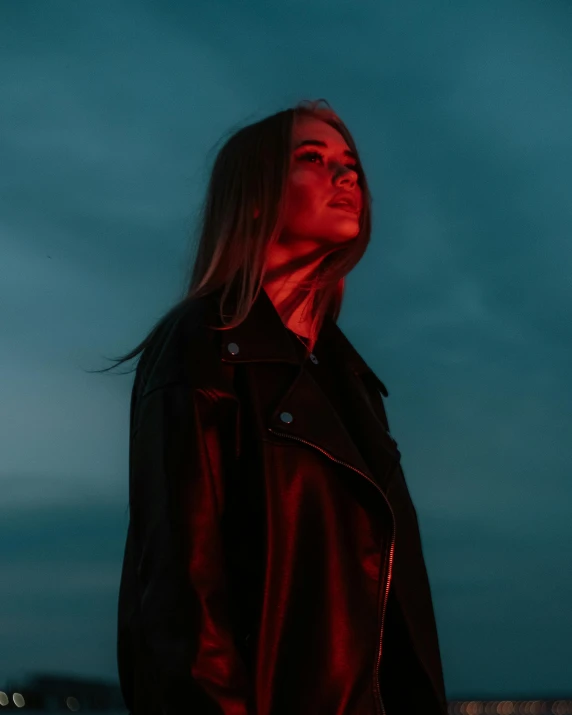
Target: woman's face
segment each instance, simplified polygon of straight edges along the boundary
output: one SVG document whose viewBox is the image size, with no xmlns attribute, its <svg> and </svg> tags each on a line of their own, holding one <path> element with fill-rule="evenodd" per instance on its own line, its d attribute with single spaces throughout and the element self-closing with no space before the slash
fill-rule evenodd
<svg viewBox="0 0 572 715">
<path fill-rule="evenodd" d="M 358 175 L 355 169 L 357 162 L 345 140 L 337 130 L 322 120 L 310 117 L 301 117 L 293 125 L 293 150 L 290 159 L 290 168 L 286 193 L 285 221 L 283 235 L 325 241 L 329 244 L 355 238 L 359 232 L 359 220 L 362 209 L 362 191 L 358 183 Z M 350 196 L 355 204 L 355 211 L 330 205 L 341 194 Z M 317 142 L 317 146 L 308 143 Z"/>
</svg>

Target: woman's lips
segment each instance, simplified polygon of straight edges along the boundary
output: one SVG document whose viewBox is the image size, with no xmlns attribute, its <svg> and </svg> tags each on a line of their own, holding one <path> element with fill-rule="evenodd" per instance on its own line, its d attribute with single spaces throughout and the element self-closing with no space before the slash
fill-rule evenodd
<svg viewBox="0 0 572 715">
<path fill-rule="evenodd" d="M 330 204 L 331 207 L 344 210 L 345 211 L 356 214 L 360 212 L 359 211 L 351 205 L 347 203 L 340 203 L 336 204 Z"/>
</svg>

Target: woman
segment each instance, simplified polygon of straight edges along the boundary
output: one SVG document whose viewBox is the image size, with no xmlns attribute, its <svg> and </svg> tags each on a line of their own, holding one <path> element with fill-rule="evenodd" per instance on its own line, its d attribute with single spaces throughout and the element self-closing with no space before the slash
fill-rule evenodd
<svg viewBox="0 0 572 715">
<path fill-rule="evenodd" d="M 337 326 L 346 276 L 364 254 L 370 238 L 370 195 L 355 143 L 341 119 L 320 101 L 303 103 L 239 130 L 225 142 L 215 161 L 206 198 L 196 259 L 186 296 L 122 362 L 141 353 L 132 393 L 130 433 L 130 516 L 119 597 L 118 664 L 123 697 L 132 715 L 181 715 L 187 713 L 238 715 L 360 715 L 447 712 L 437 632 L 416 515 L 403 475 L 397 443 L 390 434 L 383 399 L 388 391 Z"/>
</svg>

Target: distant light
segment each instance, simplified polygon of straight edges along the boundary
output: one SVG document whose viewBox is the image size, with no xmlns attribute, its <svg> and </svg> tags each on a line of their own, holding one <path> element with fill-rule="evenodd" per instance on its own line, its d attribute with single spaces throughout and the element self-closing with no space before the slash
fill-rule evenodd
<svg viewBox="0 0 572 715">
<path fill-rule="evenodd" d="M 79 710 L 80 706 L 79 702 L 76 698 L 72 696 L 68 696 L 66 699 L 66 704 L 69 709 L 75 712 L 75 711 Z"/>
<path fill-rule="evenodd" d="M 8 705 L 9 701 L 9 699 L 7 695 L 4 691 L 0 691 L 0 706 L 4 706 Z"/>
<path fill-rule="evenodd" d="M 447 707 L 449 715 L 550 715 L 572 715 L 572 700 L 557 700 L 553 701 L 539 700 L 518 701 L 514 700 L 488 701 L 449 701 Z"/>
<path fill-rule="evenodd" d="M 24 706 L 25 704 L 25 700 L 22 694 L 16 692 L 12 694 L 12 698 L 15 705 L 20 708 Z"/>
</svg>

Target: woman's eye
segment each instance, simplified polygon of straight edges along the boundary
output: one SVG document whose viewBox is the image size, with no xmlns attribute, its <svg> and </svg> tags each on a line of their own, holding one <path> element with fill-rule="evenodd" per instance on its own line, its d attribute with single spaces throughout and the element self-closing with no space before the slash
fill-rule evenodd
<svg viewBox="0 0 572 715">
<path fill-rule="evenodd" d="M 311 151 L 312 152 L 307 152 L 299 156 L 301 157 L 298 158 L 305 159 L 303 158 L 317 157 L 321 159 L 323 158 L 321 154 L 319 152 Z"/>
<path fill-rule="evenodd" d="M 323 155 L 320 153 L 315 151 L 311 151 L 300 155 L 298 159 L 304 159 L 317 157 L 321 160 L 323 160 Z M 355 171 L 358 172 L 358 164 L 347 164 L 346 167 Z"/>
</svg>

